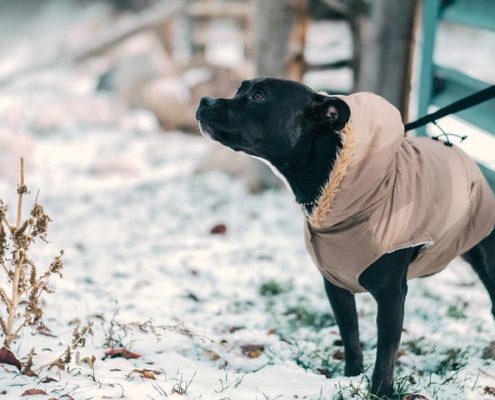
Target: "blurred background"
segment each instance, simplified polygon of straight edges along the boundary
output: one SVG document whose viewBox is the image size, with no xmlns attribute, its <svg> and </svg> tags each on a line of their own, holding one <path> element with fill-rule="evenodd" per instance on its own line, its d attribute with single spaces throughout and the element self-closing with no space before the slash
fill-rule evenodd
<svg viewBox="0 0 495 400">
<path fill-rule="evenodd" d="M 274 76 L 302 81 L 317 90 L 339 93 L 367 90 L 381 94 L 401 110 L 405 122 L 426 113 L 430 106 L 442 106 L 495 82 L 495 3 L 490 0 L 466 1 L 314 0 L 26 0 L 13 2 L 2 0 L 0 4 L 0 174 L 4 175 L 23 146 L 29 146 L 29 134 L 40 132 L 57 133 L 69 126 L 97 126 L 122 123 L 121 115 L 130 111 L 140 115 L 135 122 L 154 125 L 161 131 L 177 130 L 197 134 L 195 110 L 201 96 L 232 96 L 240 81 L 256 76 Z M 220 169 L 245 178 L 253 191 L 279 184 L 266 167 L 241 155 L 234 158 L 229 150 L 212 146 L 211 152 L 199 162 L 198 170 Z M 493 154 L 476 150 L 493 146 L 490 135 L 484 135 L 484 131 L 494 131 L 493 109 L 495 105 L 493 101 L 465 113 L 460 124 L 448 121 L 446 129 L 473 131 L 473 126 L 464 126 L 462 121 L 474 124 L 476 138 L 466 148 L 489 165 L 495 162 Z"/>
</svg>

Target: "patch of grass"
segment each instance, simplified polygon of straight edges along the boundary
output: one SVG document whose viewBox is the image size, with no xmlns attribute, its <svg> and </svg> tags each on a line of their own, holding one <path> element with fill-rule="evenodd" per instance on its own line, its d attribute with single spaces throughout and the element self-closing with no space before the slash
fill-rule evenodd
<svg viewBox="0 0 495 400">
<path fill-rule="evenodd" d="M 228 305 L 227 310 L 230 313 L 240 313 L 248 311 L 253 308 L 254 304 L 252 301 L 246 300 L 235 300 L 230 304 Z"/>
<path fill-rule="evenodd" d="M 466 358 L 467 352 L 459 348 L 452 348 L 447 350 L 444 357 L 437 366 L 433 372 L 440 375 L 444 375 L 452 371 L 456 371 L 460 369 L 465 366 L 467 362 Z"/>
<path fill-rule="evenodd" d="M 196 371 L 194 373 L 190 379 L 191 380 L 184 379 L 182 373 L 180 379 L 177 379 L 177 383 L 174 386 L 172 390 L 172 394 L 176 394 L 183 395 L 187 394 L 189 388 L 196 375 Z"/>
<path fill-rule="evenodd" d="M 424 336 L 419 338 L 410 340 L 403 343 L 404 346 L 407 346 L 408 350 L 415 355 L 421 356 L 429 353 L 428 349 L 425 349 L 425 340 Z"/>
<path fill-rule="evenodd" d="M 419 385 L 414 377 L 415 371 L 413 371 L 408 374 L 401 376 L 397 376 L 395 380 L 394 393 L 391 398 L 386 397 L 386 398 L 377 397 L 369 392 L 369 388 L 370 384 L 369 379 L 365 374 L 362 378 L 360 382 L 352 382 L 346 383 L 344 387 L 339 384 L 339 392 L 331 398 L 334 400 L 346 400 L 350 399 L 363 400 L 392 400 L 415 399 L 420 400 L 426 398 L 420 396 L 416 388 Z"/>
<path fill-rule="evenodd" d="M 423 292 L 424 297 L 427 298 L 431 299 L 438 302 L 442 301 L 442 300 L 441 296 L 438 295 L 425 288 Z"/>
<path fill-rule="evenodd" d="M 323 312 L 313 309 L 306 301 L 302 301 L 295 306 L 288 309 L 284 314 L 289 317 L 289 323 L 294 330 L 301 327 L 309 327 L 318 330 L 335 325 L 335 320 L 332 314 L 328 312 Z"/>
<path fill-rule="evenodd" d="M 450 305 L 447 310 L 447 316 L 452 318 L 455 319 L 465 319 L 467 318 L 465 313 L 463 309 L 455 305 Z"/>
<path fill-rule="evenodd" d="M 289 289 L 284 288 L 282 285 L 277 282 L 273 280 L 271 280 L 262 284 L 259 288 L 259 294 L 262 296 L 267 297 L 279 295 L 287 291 Z"/>
</svg>

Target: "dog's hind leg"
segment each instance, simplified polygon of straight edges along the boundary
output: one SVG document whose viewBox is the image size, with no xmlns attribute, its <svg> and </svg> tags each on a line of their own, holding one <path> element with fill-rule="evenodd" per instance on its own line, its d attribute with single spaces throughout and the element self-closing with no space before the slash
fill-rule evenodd
<svg viewBox="0 0 495 400">
<path fill-rule="evenodd" d="M 326 293 L 332 307 L 336 321 L 338 325 L 345 351 L 345 376 L 355 376 L 363 373 L 363 357 L 359 339 L 358 319 L 354 294 L 350 292 L 334 285 L 326 279 L 324 279 Z"/>
<path fill-rule="evenodd" d="M 495 319 L 495 228 L 491 233 L 475 246 L 471 249 L 462 255 L 462 258 L 468 262 L 473 268 L 486 288 L 490 297 L 492 304 L 492 313 Z"/>
<path fill-rule="evenodd" d="M 372 377 L 371 393 L 376 396 L 392 397 L 393 391 L 393 373 L 403 325 L 404 307 L 407 291 L 407 271 L 410 263 L 419 251 L 418 246 L 399 250 L 386 254 L 376 261 L 361 274 L 359 281 L 363 287 L 367 289 L 377 302 L 378 309 L 377 318 L 377 348 L 376 361 Z"/>
</svg>

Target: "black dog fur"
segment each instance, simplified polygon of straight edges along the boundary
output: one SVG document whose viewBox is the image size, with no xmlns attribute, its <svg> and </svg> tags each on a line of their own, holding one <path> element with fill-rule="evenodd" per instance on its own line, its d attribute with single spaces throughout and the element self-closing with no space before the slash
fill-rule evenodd
<svg viewBox="0 0 495 400">
<path fill-rule="evenodd" d="M 232 99 L 214 99 L 207 97 L 202 99 L 196 115 L 203 134 L 231 148 L 266 160 L 285 177 L 295 196 L 296 201 L 304 206 L 309 214 L 328 177 L 341 144 L 337 132 L 343 127 L 350 117 L 350 111 L 346 103 L 338 98 L 321 95 L 301 83 L 273 78 L 259 78 L 243 82 Z M 368 267 L 359 279 L 359 283 L 368 290 L 377 302 L 377 347 L 376 360 L 371 382 L 371 394 L 387 398 L 393 396 L 393 371 L 402 331 L 405 298 L 407 293 L 407 268 L 419 251 L 418 247 L 399 250 L 385 255 Z M 363 371 L 363 358 L 359 340 L 358 319 L 354 296 L 351 292 L 340 288 L 324 279 L 325 289 L 339 327 L 345 350 L 345 376 L 360 375 Z M 487 289 L 492 302 L 492 312 L 495 317 L 495 231 L 462 256 L 470 263 Z"/>
</svg>

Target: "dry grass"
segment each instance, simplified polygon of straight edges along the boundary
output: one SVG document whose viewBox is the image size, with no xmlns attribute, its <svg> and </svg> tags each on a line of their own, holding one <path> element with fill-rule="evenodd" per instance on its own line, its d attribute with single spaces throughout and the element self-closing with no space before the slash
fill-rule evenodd
<svg viewBox="0 0 495 400">
<path fill-rule="evenodd" d="M 24 199 L 28 192 L 24 176 L 24 160 L 21 158 L 19 185 L 17 189 L 18 196 L 15 225 L 8 222 L 7 215 L 8 207 L 0 200 L 0 268 L 6 275 L 7 287 L 0 287 L 0 299 L 6 308 L 0 311 L 0 326 L 4 339 L 3 347 L 9 349 L 24 327 L 32 327 L 41 325 L 43 310 L 40 299 L 44 293 L 50 293 L 49 280 L 54 275 L 62 276 L 63 260 L 62 262 L 63 251 L 61 251 L 45 269 L 40 268 L 30 256 L 30 246 L 38 240 L 47 242 L 48 225 L 51 220 L 42 207 L 38 202 L 38 194 L 28 217 L 23 221 L 23 205 Z"/>
</svg>

